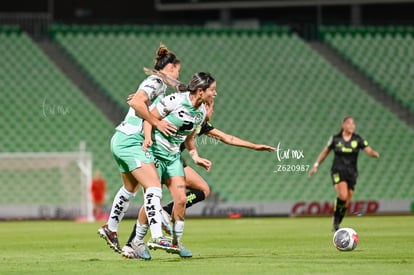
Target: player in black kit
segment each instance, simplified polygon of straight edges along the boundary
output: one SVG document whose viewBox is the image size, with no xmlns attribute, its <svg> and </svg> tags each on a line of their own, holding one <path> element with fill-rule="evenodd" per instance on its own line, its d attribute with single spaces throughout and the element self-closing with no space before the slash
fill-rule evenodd
<svg viewBox="0 0 414 275">
<path fill-rule="evenodd" d="M 354 191 L 358 174 L 357 162 L 359 151 L 362 149 L 371 157 L 379 158 L 379 154 L 369 146 L 367 141 L 357 134 L 355 132 L 355 123 L 353 118 L 348 116 L 343 119 L 341 131 L 338 134 L 331 136 L 326 147 L 322 150 L 309 174 L 312 175 L 316 173 L 318 169 L 318 167 L 328 155 L 330 151 L 334 151 L 334 157 L 333 164 L 331 168 L 331 176 L 337 197 L 334 203 L 333 226 L 334 231 L 338 230 L 341 223 L 346 213 L 347 208 L 352 198 Z"/>
</svg>

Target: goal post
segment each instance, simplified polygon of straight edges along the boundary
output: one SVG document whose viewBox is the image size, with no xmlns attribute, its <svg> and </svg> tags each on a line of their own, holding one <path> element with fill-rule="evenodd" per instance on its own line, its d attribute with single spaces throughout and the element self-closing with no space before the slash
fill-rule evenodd
<svg viewBox="0 0 414 275">
<path fill-rule="evenodd" d="M 21 219 L 80 219 L 88 221 L 93 220 L 90 186 L 92 178 L 92 154 L 89 152 L 81 151 L 79 152 L 44 152 L 22 153 L 0 153 L 0 220 Z"/>
</svg>

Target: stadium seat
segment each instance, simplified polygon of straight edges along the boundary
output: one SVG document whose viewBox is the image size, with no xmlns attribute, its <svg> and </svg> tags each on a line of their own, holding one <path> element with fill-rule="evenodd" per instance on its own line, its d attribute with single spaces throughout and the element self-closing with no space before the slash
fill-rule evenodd
<svg viewBox="0 0 414 275">
<path fill-rule="evenodd" d="M 2 112 L 0 135 L 3 137 L 0 146 L 0 152 L 71 152 L 79 150 L 80 142 L 85 141 L 86 149 L 94 153 L 94 167 L 99 167 L 108 177 L 108 181 L 117 183 L 119 176 L 113 174 L 114 167 L 112 157 L 109 152 L 109 140 L 112 134 L 114 126 L 84 96 L 53 64 L 37 47 L 26 34 L 19 32 L 4 32 L 0 31 L 0 62 L 2 66 L 0 73 Z M 13 181 L 9 174 L 1 172 L 0 177 L 0 184 L 18 188 L 19 183 Z M 3 187 L 0 204 L 7 204 L 13 196 L 8 196 Z M 25 196 L 19 196 L 20 203 L 25 203 Z M 20 185 L 20 190 L 25 190 Z M 49 185 L 45 184 L 45 189 Z M 107 175 L 106 171 L 110 171 Z"/>
<path fill-rule="evenodd" d="M 393 114 L 371 98 L 351 81 L 340 73 L 298 37 L 287 30 L 269 29 L 262 31 L 207 30 L 199 28 L 181 27 L 168 31 L 164 28 L 131 26 L 81 27 L 62 26 L 53 28 L 53 37 L 108 94 L 127 108 L 125 99 L 145 77 L 142 67 L 152 67 L 155 50 L 162 41 L 182 60 L 181 80 L 187 82 L 193 73 L 199 71 L 210 71 L 216 78 L 218 83 L 215 113 L 212 122 L 218 129 L 245 139 L 275 146 L 280 143 L 285 150 L 298 149 L 304 151 L 304 158 L 278 161 L 276 153 L 257 152 L 210 141 L 199 145 L 200 155 L 213 160 L 212 170 L 208 173 L 196 167 L 200 174 L 210 182 L 223 199 L 230 201 L 260 201 L 331 200 L 334 195 L 329 177 L 330 157 L 321 167 L 319 172 L 310 180 L 307 175 L 307 171 L 274 173 L 276 165 L 306 165 L 310 167 L 330 136 L 338 131 L 344 115 L 354 115 L 358 129 L 382 155 L 380 161 L 361 157 L 359 183 L 356 198 L 379 199 L 385 198 L 398 199 L 413 195 L 412 190 L 408 190 L 409 196 L 398 190 L 411 183 L 408 178 L 401 178 L 397 181 L 375 171 L 388 169 L 384 163 L 391 166 L 392 175 L 411 173 L 411 165 L 394 161 L 410 150 L 414 132 Z M 401 90 L 414 86 L 401 77 L 400 67 L 390 65 L 397 54 L 393 40 L 370 29 L 365 30 L 341 28 L 326 28 L 323 37 L 354 64 L 367 71 L 374 78 L 385 79 L 384 75 L 391 74 L 397 83 L 382 83 L 397 89 L 393 94 L 401 94 Z M 405 35 L 398 38 L 398 43 L 412 47 L 412 36 Z M 377 64 L 378 56 L 387 54 L 386 65 Z M 384 50 L 378 53 L 374 51 L 376 42 L 383 45 Z M 112 192 L 118 187 L 117 174 L 111 180 L 117 183 Z M 411 95 L 403 95 L 403 100 L 412 100 Z M 400 137 L 397 143 L 393 141 L 396 136 Z M 109 132 L 114 128 L 108 126 Z"/>
<path fill-rule="evenodd" d="M 341 28 L 341 34 L 328 35 L 325 40 L 345 56 L 353 64 L 364 72 L 405 106 L 409 109 L 413 109 L 414 103 L 413 92 L 414 81 L 412 77 L 406 77 L 411 68 L 410 59 L 410 52 L 414 46 L 413 33 L 411 29 L 399 26 L 391 26 L 386 28 L 376 27 L 371 27 L 361 28 L 355 32 L 349 28 Z"/>
</svg>

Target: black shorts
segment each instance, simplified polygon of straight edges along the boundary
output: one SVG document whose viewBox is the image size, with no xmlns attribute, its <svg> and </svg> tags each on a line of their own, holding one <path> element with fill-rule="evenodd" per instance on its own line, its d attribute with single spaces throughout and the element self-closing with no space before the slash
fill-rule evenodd
<svg viewBox="0 0 414 275">
<path fill-rule="evenodd" d="M 355 188 L 356 183 L 357 173 L 352 171 L 331 171 L 331 177 L 333 184 L 334 185 L 339 183 L 340 182 L 345 181 L 347 184 L 349 189 L 354 190 Z"/>
</svg>

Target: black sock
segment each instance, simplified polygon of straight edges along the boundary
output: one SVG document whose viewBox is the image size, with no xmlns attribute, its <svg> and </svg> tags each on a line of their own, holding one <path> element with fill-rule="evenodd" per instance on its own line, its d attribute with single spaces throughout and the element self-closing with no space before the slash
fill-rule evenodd
<svg viewBox="0 0 414 275">
<path fill-rule="evenodd" d="M 204 200 L 205 199 L 205 195 L 203 191 L 199 190 L 189 190 L 186 195 L 187 195 L 186 206 L 186 208 L 188 208 L 195 204 Z"/>
<path fill-rule="evenodd" d="M 340 214 L 339 225 L 341 223 L 343 219 L 346 214 L 347 208 L 344 206 L 342 209 L 341 213 Z"/>
<path fill-rule="evenodd" d="M 133 230 L 132 230 L 128 240 L 126 244 L 126 245 L 131 246 L 131 243 L 134 238 L 135 238 L 136 234 L 136 223 L 134 223 Z"/>
<path fill-rule="evenodd" d="M 203 191 L 199 190 L 188 190 L 186 194 L 187 199 L 186 204 L 186 208 L 188 208 L 197 203 L 204 200 L 205 199 L 205 195 Z M 170 203 L 163 207 L 163 208 L 167 213 L 171 215 L 172 214 L 173 204 L 174 206 L 173 202 L 170 202 Z"/>
<path fill-rule="evenodd" d="M 337 198 L 334 204 L 334 223 L 338 225 L 342 222 L 343 217 L 345 216 L 346 210 L 347 209 L 345 205 L 346 205 L 346 201 L 340 200 L 342 199 Z"/>
</svg>

